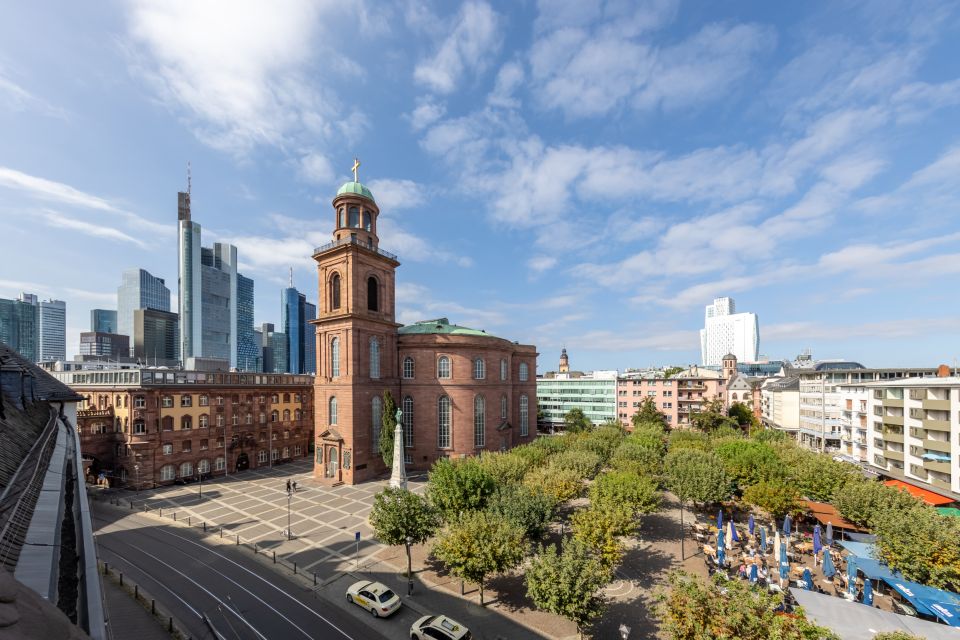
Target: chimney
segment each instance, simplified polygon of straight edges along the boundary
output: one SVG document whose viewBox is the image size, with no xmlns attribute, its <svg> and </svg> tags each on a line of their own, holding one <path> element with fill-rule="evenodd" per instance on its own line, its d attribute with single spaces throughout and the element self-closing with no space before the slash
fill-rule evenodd
<svg viewBox="0 0 960 640">
<path fill-rule="evenodd" d="M 940 364 L 937 369 L 937 377 L 943 378 L 946 377 L 950 377 L 951 372 L 949 367 L 945 364 Z"/>
</svg>

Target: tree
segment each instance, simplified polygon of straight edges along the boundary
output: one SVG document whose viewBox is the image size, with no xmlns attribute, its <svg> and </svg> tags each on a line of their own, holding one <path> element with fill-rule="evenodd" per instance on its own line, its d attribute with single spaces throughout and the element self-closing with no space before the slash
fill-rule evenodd
<svg viewBox="0 0 960 640">
<path fill-rule="evenodd" d="M 787 514 L 796 515 L 803 511 L 803 504 L 796 489 L 789 485 L 777 481 L 770 482 L 762 481 L 759 483 L 748 487 L 744 490 L 743 497 L 744 501 L 757 506 L 766 511 L 777 520 Z"/>
<path fill-rule="evenodd" d="M 888 510 L 874 516 L 878 555 L 891 569 L 900 571 L 910 580 L 954 592 L 960 590 L 960 519 L 941 515 L 927 504 L 918 504 L 909 509 L 900 511 Z"/>
<path fill-rule="evenodd" d="M 666 415 L 658 409 L 654 400 L 650 397 L 645 397 L 640 406 L 631 419 L 631 423 L 634 429 L 639 429 L 649 425 L 658 425 L 665 429 L 669 427 Z"/>
<path fill-rule="evenodd" d="M 484 509 L 487 499 L 493 492 L 497 485 L 495 479 L 484 469 L 476 458 L 453 460 L 442 458 L 433 465 L 428 478 L 428 497 L 447 522 L 452 521 L 465 511 Z"/>
<path fill-rule="evenodd" d="M 759 421 L 756 417 L 753 412 L 748 406 L 741 402 L 733 402 L 728 410 L 728 416 L 737 422 L 740 428 L 746 430 L 748 434 L 759 427 Z"/>
<path fill-rule="evenodd" d="M 873 481 L 849 482 L 838 490 L 833 502 L 841 516 L 856 524 L 873 528 L 875 524 L 875 517 L 888 511 L 905 512 L 922 503 L 919 499 L 904 491 Z"/>
<path fill-rule="evenodd" d="M 706 433 L 688 430 L 673 430 L 670 434 L 668 440 L 668 450 L 675 451 L 682 449 L 694 449 L 704 451 L 711 451 L 711 445 L 710 440 Z"/>
<path fill-rule="evenodd" d="M 677 367 L 670 367 L 664 370 L 664 378 L 668 379 L 685 370 L 684 367 L 675 366 Z"/>
<path fill-rule="evenodd" d="M 902 631 L 890 631 L 886 632 L 880 632 L 873 636 L 873 640 L 925 640 L 922 636 L 918 636 Z"/>
<path fill-rule="evenodd" d="M 513 451 L 507 452 L 499 452 L 483 451 L 479 457 L 480 465 L 491 477 L 496 478 L 501 484 L 520 483 L 531 466 L 531 461 L 527 458 L 517 454 Z"/>
<path fill-rule="evenodd" d="M 716 447 L 715 452 L 723 461 L 727 472 L 743 487 L 764 481 L 784 479 L 785 473 L 784 466 L 775 449 L 770 445 L 743 438 L 735 438 L 727 441 Z"/>
<path fill-rule="evenodd" d="M 719 398 L 714 398 L 703 403 L 700 411 L 692 413 L 690 419 L 691 425 L 696 429 L 705 433 L 710 433 L 715 431 L 724 426 L 736 428 L 739 432 L 739 426 L 736 421 L 726 415 L 723 404 L 723 401 Z"/>
<path fill-rule="evenodd" d="M 379 540 L 388 545 L 405 545 L 407 557 L 407 577 L 412 576 L 411 544 L 421 544 L 434 534 L 439 525 L 438 515 L 425 498 L 404 489 L 388 487 L 376 495 L 370 515 L 370 521 Z"/>
<path fill-rule="evenodd" d="M 555 504 L 552 496 L 533 490 L 526 486 L 513 484 L 499 486 L 488 500 L 486 509 L 489 513 L 500 516 L 523 530 L 525 536 L 531 539 L 537 539 L 542 536 L 553 515 Z"/>
<path fill-rule="evenodd" d="M 691 449 L 682 449 L 678 451 L 671 451 L 666 458 L 664 468 L 664 477 L 666 485 L 682 502 L 703 503 L 719 502 L 729 497 L 731 492 L 731 479 L 727 474 L 721 460 L 713 453 Z"/>
<path fill-rule="evenodd" d="M 612 568 L 620 561 L 623 551 L 619 538 L 634 533 L 637 527 L 631 509 L 625 505 L 603 503 L 593 504 L 588 508 L 577 511 L 570 518 L 574 538 L 588 546 L 608 568 Z"/>
<path fill-rule="evenodd" d="M 651 513 L 659 508 L 662 496 L 655 482 L 648 478 L 641 477 L 633 473 L 621 471 L 609 471 L 599 476 L 591 486 L 589 491 L 592 504 L 610 504 L 616 506 L 625 505 L 636 515 Z"/>
<path fill-rule="evenodd" d="M 782 615 L 784 596 L 780 593 L 770 594 L 765 590 L 754 588 L 748 582 L 739 580 L 725 581 L 718 574 L 712 582 L 705 582 L 695 576 L 682 572 L 675 572 L 669 575 L 669 590 L 658 592 L 658 613 L 663 624 L 662 630 L 670 640 L 703 640 L 735 638 L 739 640 L 840 640 L 830 630 L 818 626 L 800 614 Z"/>
<path fill-rule="evenodd" d="M 592 430 L 592 422 L 588 419 L 580 408 L 573 408 L 564 415 L 564 428 L 567 433 L 577 433 Z"/>
<path fill-rule="evenodd" d="M 576 624 L 579 632 L 602 612 L 604 604 L 598 592 L 611 578 L 611 572 L 594 555 L 585 544 L 567 537 L 562 544 L 562 549 L 559 553 L 556 546 L 541 547 L 526 572 L 527 593 L 536 606 L 545 611 L 567 618 Z"/>
<path fill-rule="evenodd" d="M 573 449 L 553 456 L 548 464 L 549 467 L 557 469 L 563 469 L 575 471 L 581 479 L 591 478 L 595 476 L 603 462 L 601 456 L 591 451 L 583 449 L 578 450 Z"/>
<path fill-rule="evenodd" d="M 848 482 L 862 482 L 862 476 L 858 466 L 834 460 L 826 454 L 804 451 L 792 444 L 781 446 L 780 456 L 784 461 L 792 484 L 804 495 L 813 500 L 825 502 L 832 502 L 835 496 Z M 783 454 L 790 451 L 789 458 Z"/>
<path fill-rule="evenodd" d="M 394 400 L 389 390 L 385 390 L 383 394 L 383 409 L 381 415 L 381 425 L 379 443 L 379 448 L 380 454 L 386 466 L 390 469 L 393 465 L 395 430 L 397 424 L 396 415 L 397 408 Z"/>
<path fill-rule="evenodd" d="M 476 583 L 480 586 L 480 605 L 484 606 L 484 580 L 488 575 L 500 573 L 516 566 L 521 562 L 524 552 L 524 531 L 501 516 L 480 511 L 466 513 L 448 527 L 435 543 L 433 554 L 446 565 L 452 574 L 464 580 Z"/>
<path fill-rule="evenodd" d="M 558 468 L 551 465 L 533 469 L 524 477 L 524 485 L 534 490 L 550 496 L 557 505 L 580 495 L 583 488 L 582 478 L 576 470 Z"/>
<path fill-rule="evenodd" d="M 632 443 L 628 441 L 616 451 L 610 461 L 611 468 L 615 470 L 632 472 L 642 477 L 659 477 L 662 472 L 664 453 L 655 449 Z"/>
</svg>

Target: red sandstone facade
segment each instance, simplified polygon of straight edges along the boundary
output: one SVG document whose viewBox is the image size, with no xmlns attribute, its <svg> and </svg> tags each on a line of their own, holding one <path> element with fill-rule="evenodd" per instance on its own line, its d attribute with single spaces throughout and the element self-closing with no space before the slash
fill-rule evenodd
<svg viewBox="0 0 960 640">
<path fill-rule="evenodd" d="M 318 270 L 317 371 L 315 382 L 315 427 L 316 439 L 315 478 L 330 484 L 362 482 L 387 472 L 377 446 L 385 391 L 390 393 L 403 415 L 406 464 L 409 470 L 427 470 L 438 458 L 474 455 L 483 450 L 501 450 L 534 439 L 536 427 L 536 349 L 439 320 L 403 327 L 395 321 L 395 269 L 400 265 L 395 256 L 379 249 L 376 226 L 379 209 L 368 191 L 356 182 L 345 185 L 333 201 L 335 222 L 334 241 L 314 252 Z"/>
</svg>

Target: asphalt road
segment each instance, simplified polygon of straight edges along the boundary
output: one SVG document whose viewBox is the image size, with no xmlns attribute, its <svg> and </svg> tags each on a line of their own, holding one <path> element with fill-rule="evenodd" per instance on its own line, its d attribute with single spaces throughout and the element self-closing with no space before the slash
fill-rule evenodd
<svg viewBox="0 0 960 640">
<path fill-rule="evenodd" d="M 263 567 L 248 551 L 205 541 L 200 532 L 161 523 L 151 517 L 122 511 L 95 501 L 92 505 L 99 559 L 121 570 L 125 576 L 140 586 L 177 619 L 194 640 L 295 640 L 299 639 L 336 640 L 384 639 L 376 630 L 377 624 L 389 624 L 388 620 L 372 620 L 364 624 L 319 596 L 311 590 Z M 204 614 L 211 620 L 220 636 L 215 636 L 204 621 Z"/>
</svg>

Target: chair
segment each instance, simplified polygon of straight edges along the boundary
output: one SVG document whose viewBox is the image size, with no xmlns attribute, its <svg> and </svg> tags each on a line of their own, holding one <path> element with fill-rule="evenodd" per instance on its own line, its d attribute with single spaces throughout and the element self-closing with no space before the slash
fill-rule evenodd
<svg viewBox="0 0 960 640">
<path fill-rule="evenodd" d="M 908 604 L 897 600 L 893 600 L 892 603 L 894 611 L 903 615 L 909 615 L 907 616 L 917 617 L 917 612 L 915 608 Z"/>
</svg>

